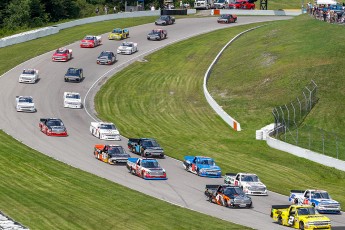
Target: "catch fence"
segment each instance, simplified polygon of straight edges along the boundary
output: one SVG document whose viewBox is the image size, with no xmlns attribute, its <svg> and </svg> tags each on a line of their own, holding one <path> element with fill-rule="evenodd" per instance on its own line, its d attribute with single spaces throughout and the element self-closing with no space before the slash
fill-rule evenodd
<svg viewBox="0 0 345 230">
<path fill-rule="evenodd" d="M 333 132 L 328 132 L 322 129 L 310 126 L 303 123 L 304 120 L 319 100 L 317 96 L 317 91 L 318 87 L 313 80 L 302 90 L 301 95 L 294 100 L 284 105 L 275 107 L 272 112 L 274 119 L 275 126 L 274 131 L 270 134 L 283 141 L 309 150 L 327 155 L 341 160 L 345 160 L 345 138 L 340 134 Z"/>
</svg>

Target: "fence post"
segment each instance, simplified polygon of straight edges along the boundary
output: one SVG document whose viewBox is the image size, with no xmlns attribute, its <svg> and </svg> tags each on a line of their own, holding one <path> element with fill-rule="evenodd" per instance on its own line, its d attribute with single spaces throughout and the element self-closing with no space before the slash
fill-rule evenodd
<svg viewBox="0 0 345 230">
<path fill-rule="evenodd" d="M 300 106 L 300 120 L 302 120 L 302 107 L 301 103 L 299 99 L 299 97 L 297 97 L 298 102 Z"/>
<path fill-rule="evenodd" d="M 324 133 L 323 129 L 321 129 L 322 133 L 322 143 L 323 147 L 322 145 L 323 150 L 323 154 L 325 154 L 324 149 L 324 143 L 325 145 L 324 141 L 325 143 L 324 137 Z"/>
</svg>

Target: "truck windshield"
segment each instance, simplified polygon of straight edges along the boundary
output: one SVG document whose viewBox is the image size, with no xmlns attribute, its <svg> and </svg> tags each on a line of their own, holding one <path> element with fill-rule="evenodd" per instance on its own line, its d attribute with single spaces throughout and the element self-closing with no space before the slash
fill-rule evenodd
<svg viewBox="0 0 345 230">
<path fill-rule="evenodd" d="M 111 129 L 112 130 L 117 128 L 112 124 L 101 124 L 100 127 L 100 129 Z"/>
<path fill-rule="evenodd" d="M 142 146 L 145 147 L 160 147 L 158 143 L 154 140 L 146 140 L 142 142 Z"/>
<path fill-rule="evenodd" d="M 123 148 L 124 147 L 118 146 L 112 146 L 108 148 L 108 151 L 109 155 L 114 156 L 112 155 L 117 155 L 124 154 L 125 152 Z"/>
<path fill-rule="evenodd" d="M 224 3 L 226 1 L 224 0 L 218 0 L 214 3 Z"/>
<path fill-rule="evenodd" d="M 244 194 L 243 190 L 239 187 L 229 187 L 224 190 L 224 194 L 228 196 L 233 196 L 244 195 Z"/>
<path fill-rule="evenodd" d="M 318 213 L 316 212 L 314 207 L 301 207 L 297 209 L 298 216 L 299 215 L 314 215 Z"/>
<path fill-rule="evenodd" d="M 209 158 L 202 158 L 199 160 L 199 164 L 207 165 L 214 166 L 215 164 L 214 160 Z"/>
<path fill-rule="evenodd" d="M 312 198 L 317 199 L 330 199 L 330 197 L 328 193 L 326 192 L 312 192 Z"/>
<path fill-rule="evenodd" d="M 160 168 L 158 162 L 156 161 L 142 161 L 142 167 L 147 168 Z"/>
<path fill-rule="evenodd" d="M 259 182 L 259 180 L 257 176 L 255 175 L 242 175 L 241 179 L 242 181 L 251 182 Z"/>
</svg>

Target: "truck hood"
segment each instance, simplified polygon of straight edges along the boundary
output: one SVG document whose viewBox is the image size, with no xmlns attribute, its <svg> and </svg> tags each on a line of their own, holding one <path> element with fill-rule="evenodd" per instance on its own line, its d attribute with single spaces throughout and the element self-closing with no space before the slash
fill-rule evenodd
<svg viewBox="0 0 345 230">
<path fill-rule="evenodd" d="M 164 150 L 160 147 L 146 147 L 145 150 L 151 150 L 158 151 L 162 151 Z"/>
<path fill-rule="evenodd" d="M 68 102 L 81 103 L 81 99 L 78 99 L 66 98 L 65 101 Z"/>
<path fill-rule="evenodd" d="M 199 169 L 214 170 L 221 170 L 219 166 L 214 166 L 199 164 L 197 164 L 197 166 Z"/>
<path fill-rule="evenodd" d="M 131 50 L 131 47 L 125 46 L 119 46 L 118 49 L 121 50 Z"/>
<path fill-rule="evenodd" d="M 50 129 L 54 132 L 64 132 L 65 130 L 64 126 L 51 126 Z"/>
<path fill-rule="evenodd" d="M 309 222 L 312 221 L 329 221 L 331 220 L 327 217 L 319 214 L 315 215 L 311 215 L 305 216 L 300 216 L 306 218 Z"/>
<path fill-rule="evenodd" d="M 102 134 L 119 134 L 119 131 L 117 130 L 110 130 L 112 129 L 106 130 L 105 129 L 103 130 L 98 131 Z"/>
<path fill-rule="evenodd" d="M 80 42 L 85 43 L 94 43 L 94 41 L 92 40 L 86 40 L 84 39 Z"/>
<path fill-rule="evenodd" d="M 331 205 L 338 204 L 340 203 L 336 201 L 331 199 L 312 199 L 315 201 L 319 203 L 319 204 L 326 205 Z"/>
<path fill-rule="evenodd" d="M 18 102 L 17 105 L 20 106 L 33 107 L 36 105 L 34 103 L 24 102 Z"/>
<path fill-rule="evenodd" d="M 53 56 L 67 56 L 67 54 L 65 53 L 54 53 Z"/>
<path fill-rule="evenodd" d="M 250 186 L 263 187 L 267 187 L 261 182 L 241 182 L 243 186 Z"/>
</svg>

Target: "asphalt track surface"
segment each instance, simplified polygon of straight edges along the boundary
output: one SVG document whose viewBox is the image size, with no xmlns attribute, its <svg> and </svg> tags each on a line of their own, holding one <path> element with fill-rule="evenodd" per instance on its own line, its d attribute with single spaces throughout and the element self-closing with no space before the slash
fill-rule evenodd
<svg viewBox="0 0 345 230">
<path fill-rule="evenodd" d="M 88 49 L 79 47 L 79 41 L 65 47 L 73 49 L 73 59 L 66 63 L 51 62 L 52 51 L 37 57 L 19 65 L 3 75 L 0 79 L 0 106 L 2 110 L 0 114 L 0 128 L 23 143 L 51 157 L 75 167 L 165 201 L 222 219 L 257 229 L 288 229 L 273 222 L 269 215 L 272 204 L 287 204 L 288 197 L 271 192 L 265 197 L 252 197 L 254 207 L 250 209 L 229 209 L 207 202 L 204 196 L 204 189 L 206 184 L 221 184 L 223 179 L 202 178 L 185 171 L 180 161 L 168 157 L 158 161 L 167 172 L 168 180 L 164 181 L 147 181 L 130 174 L 124 166 L 112 166 L 96 160 L 93 156 L 93 148 L 95 144 L 104 143 L 122 144 L 127 150 L 127 139 L 123 137 L 121 141 L 101 141 L 91 135 L 89 131 L 90 122 L 97 119 L 93 111 L 93 97 L 100 86 L 108 78 L 137 59 L 142 59 L 145 55 L 165 46 L 170 43 L 214 30 L 258 22 L 289 19 L 292 17 L 278 16 L 243 16 L 234 24 L 217 24 L 214 17 L 178 19 L 174 25 L 165 27 L 168 32 L 168 39 L 160 41 L 149 41 L 145 38 L 150 29 L 157 28 L 152 24 L 147 24 L 130 28 L 130 37 L 127 41 L 138 42 L 139 52 L 132 55 L 118 55 L 118 62 L 111 66 L 97 65 L 95 60 L 102 50 L 111 50 L 115 52 L 120 43 L 119 41 L 110 41 L 103 35 L 103 44 L 99 47 Z M 49 137 L 40 132 L 38 127 L 39 119 L 44 117 L 57 117 L 62 119 L 66 126 L 69 133 L 69 137 Z M 85 101 L 87 110 L 83 109 L 77 110 L 63 108 L 63 95 L 65 91 L 79 92 Z M 20 113 L 15 111 L 15 97 L 19 95 L 26 95 L 33 96 L 37 110 L 37 113 Z M 37 68 L 40 72 L 40 81 L 35 84 L 24 84 L 18 83 L 18 78 L 23 68 Z M 64 83 L 63 77 L 68 67 L 80 67 L 84 69 L 85 80 L 80 83 Z M 345 226 L 345 215 L 330 215 L 333 226 Z"/>
</svg>

